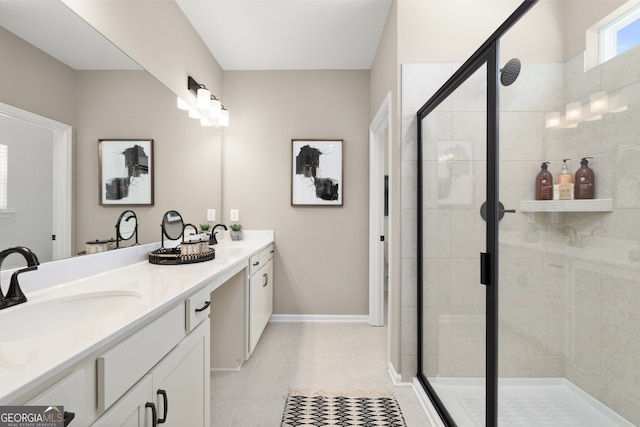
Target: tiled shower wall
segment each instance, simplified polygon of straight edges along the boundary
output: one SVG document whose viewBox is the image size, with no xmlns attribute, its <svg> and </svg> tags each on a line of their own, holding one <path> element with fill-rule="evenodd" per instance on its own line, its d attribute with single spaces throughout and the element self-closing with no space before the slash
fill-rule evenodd
<svg viewBox="0 0 640 427">
<path fill-rule="evenodd" d="M 519 209 L 519 201 L 534 199 L 534 179 L 542 161 L 551 161 L 550 170 L 555 175 L 559 172 L 562 158 L 570 158 L 570 170 L 578 170 L 580 157 L 593 156 L 590 165 L 596 173 L 596 197 L 614 199 L 613 213 L 508 213 L 500 224 L 501 258 L 500 325 L 500 375 L 504 377 L 564 377 L 634 423 L 640 425 L 640 174 L 640 49 L 636 49 L 584 73 L 582 55 L 563 64 L 525 63 L 516 84 L 501 89 L 501 200 L 507 208 Z M 424 177 L 425 358 L 423 362 L 427 375 L 470 377 L 484 375 L 484 289 L 479 283 L 479 252 L 484 251 L 484 224 L 477 211 L 484 198 L 485 74 L 481 70 L 426 119 L 423 173 Z M 416 330 L 416 111 L 461 64 L 434 63 L 402 65 L 403 156 L 402 192 L 402 364 L 403 379 L 409 379 L 417 369 Z M 563 111 L 567 102 L 582 102 L 585 117 L 589 115 L 590 94 L 607 91 L 610 111 L 627 105 L 626 111 L 605 113 L 600 121 L 579 121 L 577 128 L 545 129 L 546 112 Z M 453 161 L 443 157 L 447 150 L 467 153 Z"/>
</svg>

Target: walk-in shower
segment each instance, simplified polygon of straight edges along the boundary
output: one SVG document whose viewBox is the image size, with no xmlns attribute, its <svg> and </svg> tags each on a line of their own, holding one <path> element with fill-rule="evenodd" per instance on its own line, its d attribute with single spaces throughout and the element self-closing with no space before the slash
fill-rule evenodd
<svg viewBox="0 0 640 427">
<path fill-rule="evenodd" d="M 446 426 L 523 426 L 592 427 L 640 425 L 640 176 L 640 47 L 635 47 L 603 63 L 593 62 L 593 26 L 628 8 L 625 1 L 597 1 L 543 0 L 523 2 L 509 19 L 465 63 L 402 64 L 403 94 L 433 84 L 434 76 L 452 76 L 437 85 L 412 120 L 405 120 L 405 144 L 417 133 L 417 176 L 418 378 Z M 595 199 L 535 201 L 534 182 L 542 162 L 550 162 L 549 171 L 556 177 L 565 158 L 574 173 L 582 157 L 589 157 L 596 179 Z M 485 222 L 478 211 L 485 202 Z M 416 103 L 403 98 L 403 113 L 405 106 Z M 532 27 L 545 35 L 532 34 Z M 525 25 L 526 37 L 518 28 Z"/>
</svg>

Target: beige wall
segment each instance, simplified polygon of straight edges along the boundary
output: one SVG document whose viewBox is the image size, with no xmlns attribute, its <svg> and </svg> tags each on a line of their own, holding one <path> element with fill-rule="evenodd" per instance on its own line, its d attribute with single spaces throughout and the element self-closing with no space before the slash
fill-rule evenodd
<svg viewBox="0 0 640 427">
<path fill-rule="evenodd" d="M 0 102 L 2 102 L 73 126 L 75 122 L 75 97 L 68 95 L 74 92 L 75 82 L 75 75 L 72 69 L 24 41 L 0 26 L 0 51 L 2 55 L 0 67 Z"/>
<path fill-rule="evenodd" d="M 225 71 L 224 91 L 226 102 L 233 113 L 231 126 L 224 131 L 223 154 L 223 201 L 225 222 L 229 220 L 228 211 L 231 207 L 239 209 L 241 223 L 245 229 L 274 229 L 276 242 L 274 310 L 276 314 L 366 315 L 368 310 L 368 150 L 369 98 L 369 71 Z M 291 207 L 291 139 L 344 139 L 344 207 Z"/>
</svg>

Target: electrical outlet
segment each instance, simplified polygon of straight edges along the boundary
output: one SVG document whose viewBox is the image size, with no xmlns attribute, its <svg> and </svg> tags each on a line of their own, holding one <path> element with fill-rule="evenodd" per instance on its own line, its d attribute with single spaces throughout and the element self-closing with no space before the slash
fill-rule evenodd
<svg viewBox="0 0 640 427">
<path fill-rule="evenodd" d="M 231 209 L 230 212 L 230 221 L 239 221 L 239 210 L 237 209 Z"/>
<path fill-rule="evenodd" d="M 216 219 L 216 213 L 215 209 L 208 209 L 207 212 L 207 221 L 215 221 Z"/>
</svg>

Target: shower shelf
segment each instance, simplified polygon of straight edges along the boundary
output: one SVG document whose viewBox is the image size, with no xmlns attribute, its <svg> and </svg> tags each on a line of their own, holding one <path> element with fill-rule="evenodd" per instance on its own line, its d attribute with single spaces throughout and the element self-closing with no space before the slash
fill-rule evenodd
<svg viewBox="0 0 640 427">
<path fill-rule="evenodd" d="M 523 212 L 613 212 L 613 199 L 592 199 L 590 200 L 558 200 L 542 201 L 538 200 L 524 201 L 520 201 L 520 211 Z"/>
</svg>

